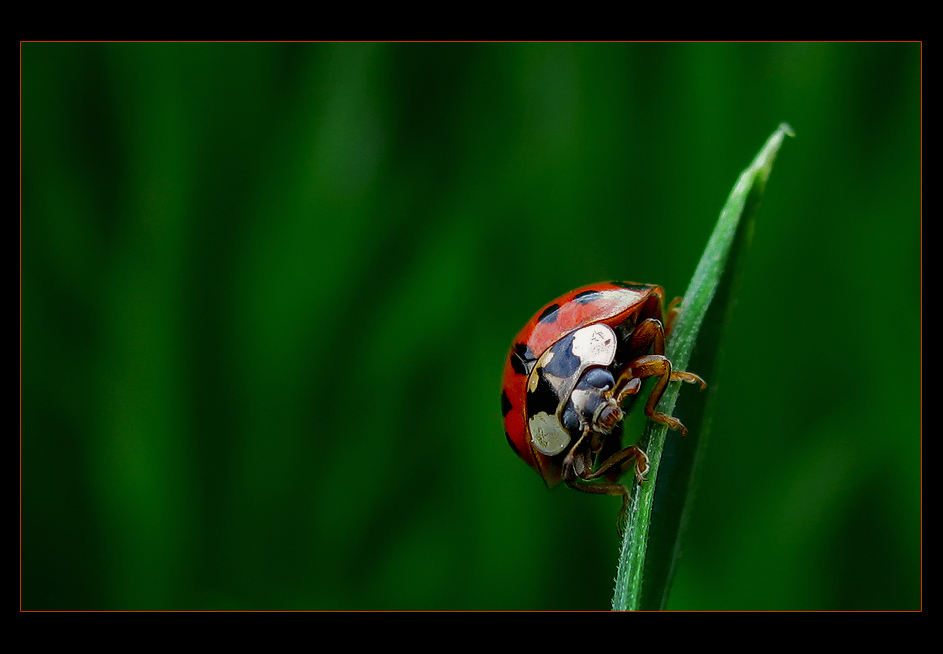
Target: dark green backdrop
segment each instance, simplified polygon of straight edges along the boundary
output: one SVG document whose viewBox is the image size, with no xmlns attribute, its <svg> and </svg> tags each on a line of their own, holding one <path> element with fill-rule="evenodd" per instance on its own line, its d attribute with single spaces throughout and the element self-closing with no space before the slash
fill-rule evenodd
<svg viewBox="0 0 943 654">
<path fill-rule="evenodd" d="M 919 44 L 22 44 L 22 53 L 21 410 L 22 607 L 34 609 L 608 609 L 617 553 L 616 500 L 545 488 L 505 445 L 498 400 L 503 359 L 513 334 L 540 305 L 575 286 L 609 278 L 662 283 L 670 297 L 682 293 L 735 178 L 783 119 L 795 128 L 773 170 L 719 380 L 720 400 L 671 609 L 914 609 L 920 607 L 921 48 Z"/>
</svg>

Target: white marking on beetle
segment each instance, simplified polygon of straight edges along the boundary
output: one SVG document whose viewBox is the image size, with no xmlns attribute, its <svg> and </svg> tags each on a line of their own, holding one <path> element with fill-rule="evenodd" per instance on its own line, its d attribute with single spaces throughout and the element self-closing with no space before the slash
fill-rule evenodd
<svg viewBox="0 0 943 654">
<path fill-rule="evenodd" d="M 592 365 L 608 366 L 614 360 L 616 352 L 616 336 L 614 330 L 604 323 L 597 323 L 582 328 L 573 335 L 572 350 L 573 354 L 581 359 L 581 371 Z"/>
<path fill-rule="evenodd" d="M 570 435 L 564 428 L 556 416 L 541 412 L 531 417 L 528 424 L 533 444 L 536 450 L 547 456 L 553 456 L 562 452 L 570 442 Z"/>
<path fill-rule="evenodd" d="M 532 369 L 528 382 L 527 388 L 529 392 L 534 393 L 539 382 L 539 374 L 533 374 L 538 372 L 538 370 L 546 367 L 554 357 L 554 350 L 551 348 L 542 356 Z"/>
</svg>

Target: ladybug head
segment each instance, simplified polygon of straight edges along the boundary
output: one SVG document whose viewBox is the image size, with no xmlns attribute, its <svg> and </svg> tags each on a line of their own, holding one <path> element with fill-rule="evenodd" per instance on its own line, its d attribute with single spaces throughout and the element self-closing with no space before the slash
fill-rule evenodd
<svg viewBox="0 0 943 654">
<path fill-rule="evenodd" d="M 615 381 L 610 371 L 601 367 L 594 367 L 586 370 L 572 392 L 562 414 L 563 425 L 572 434 L 580 434 L 585 426 L 589 426 L 592 431 L 609 434 L 624 417 L 623 411 L 613 396 Z"/>
</svg>

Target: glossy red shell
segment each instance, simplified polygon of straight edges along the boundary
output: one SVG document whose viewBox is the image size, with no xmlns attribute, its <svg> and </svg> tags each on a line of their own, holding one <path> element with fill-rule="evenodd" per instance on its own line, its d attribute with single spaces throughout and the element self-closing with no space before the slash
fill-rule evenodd
<svg viewBox="0 0 943 654">
<path fill-rule="evenodd" d="M 561 480 L 561 465 L 566 452 L 551 458 L 533 449 L 527 424 L 526 389 L 529 374 L 537 360 L 549 347 L 571 332 L 590 324 L 603 323 L 615 327 L 640 314 L 645 318 L 662 318 L 664 292 L 660 286 L 627 282 L 605 282 L 578 288 L 562 296 L 544 307 L 529 320 L 515 338 L 504 368 L 502 402 L 506 437 L 512 448 L 523 460 L 540 474 L 548 486 L 552 487 Z"/>
</svg>

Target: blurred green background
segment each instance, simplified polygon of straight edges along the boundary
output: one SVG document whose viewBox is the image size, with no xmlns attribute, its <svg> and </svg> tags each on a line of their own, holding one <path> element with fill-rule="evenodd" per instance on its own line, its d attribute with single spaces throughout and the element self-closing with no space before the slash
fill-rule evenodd
<svg viewBox="0 0 943 654">
<path fill-rule="evenodd" d="M 735 179 L 782 120 L 795 128 L 773 168 L 720 374 L 720 398 L 670 609 L 918 609 L 921 605 L 921 46 L 914 44 L 24 44 L 21 48 L 22 127 L 21 312 L 21 606 L 26 609 L 609 609 L 617 555 L 616 500 L 546 487 L 505 445 L 499 403 L 501 367 L 512 336 L 539 306 L 573 287 L 609 278 L 661 283 L 670 297 L 682 294 Z"/>
</svg>

